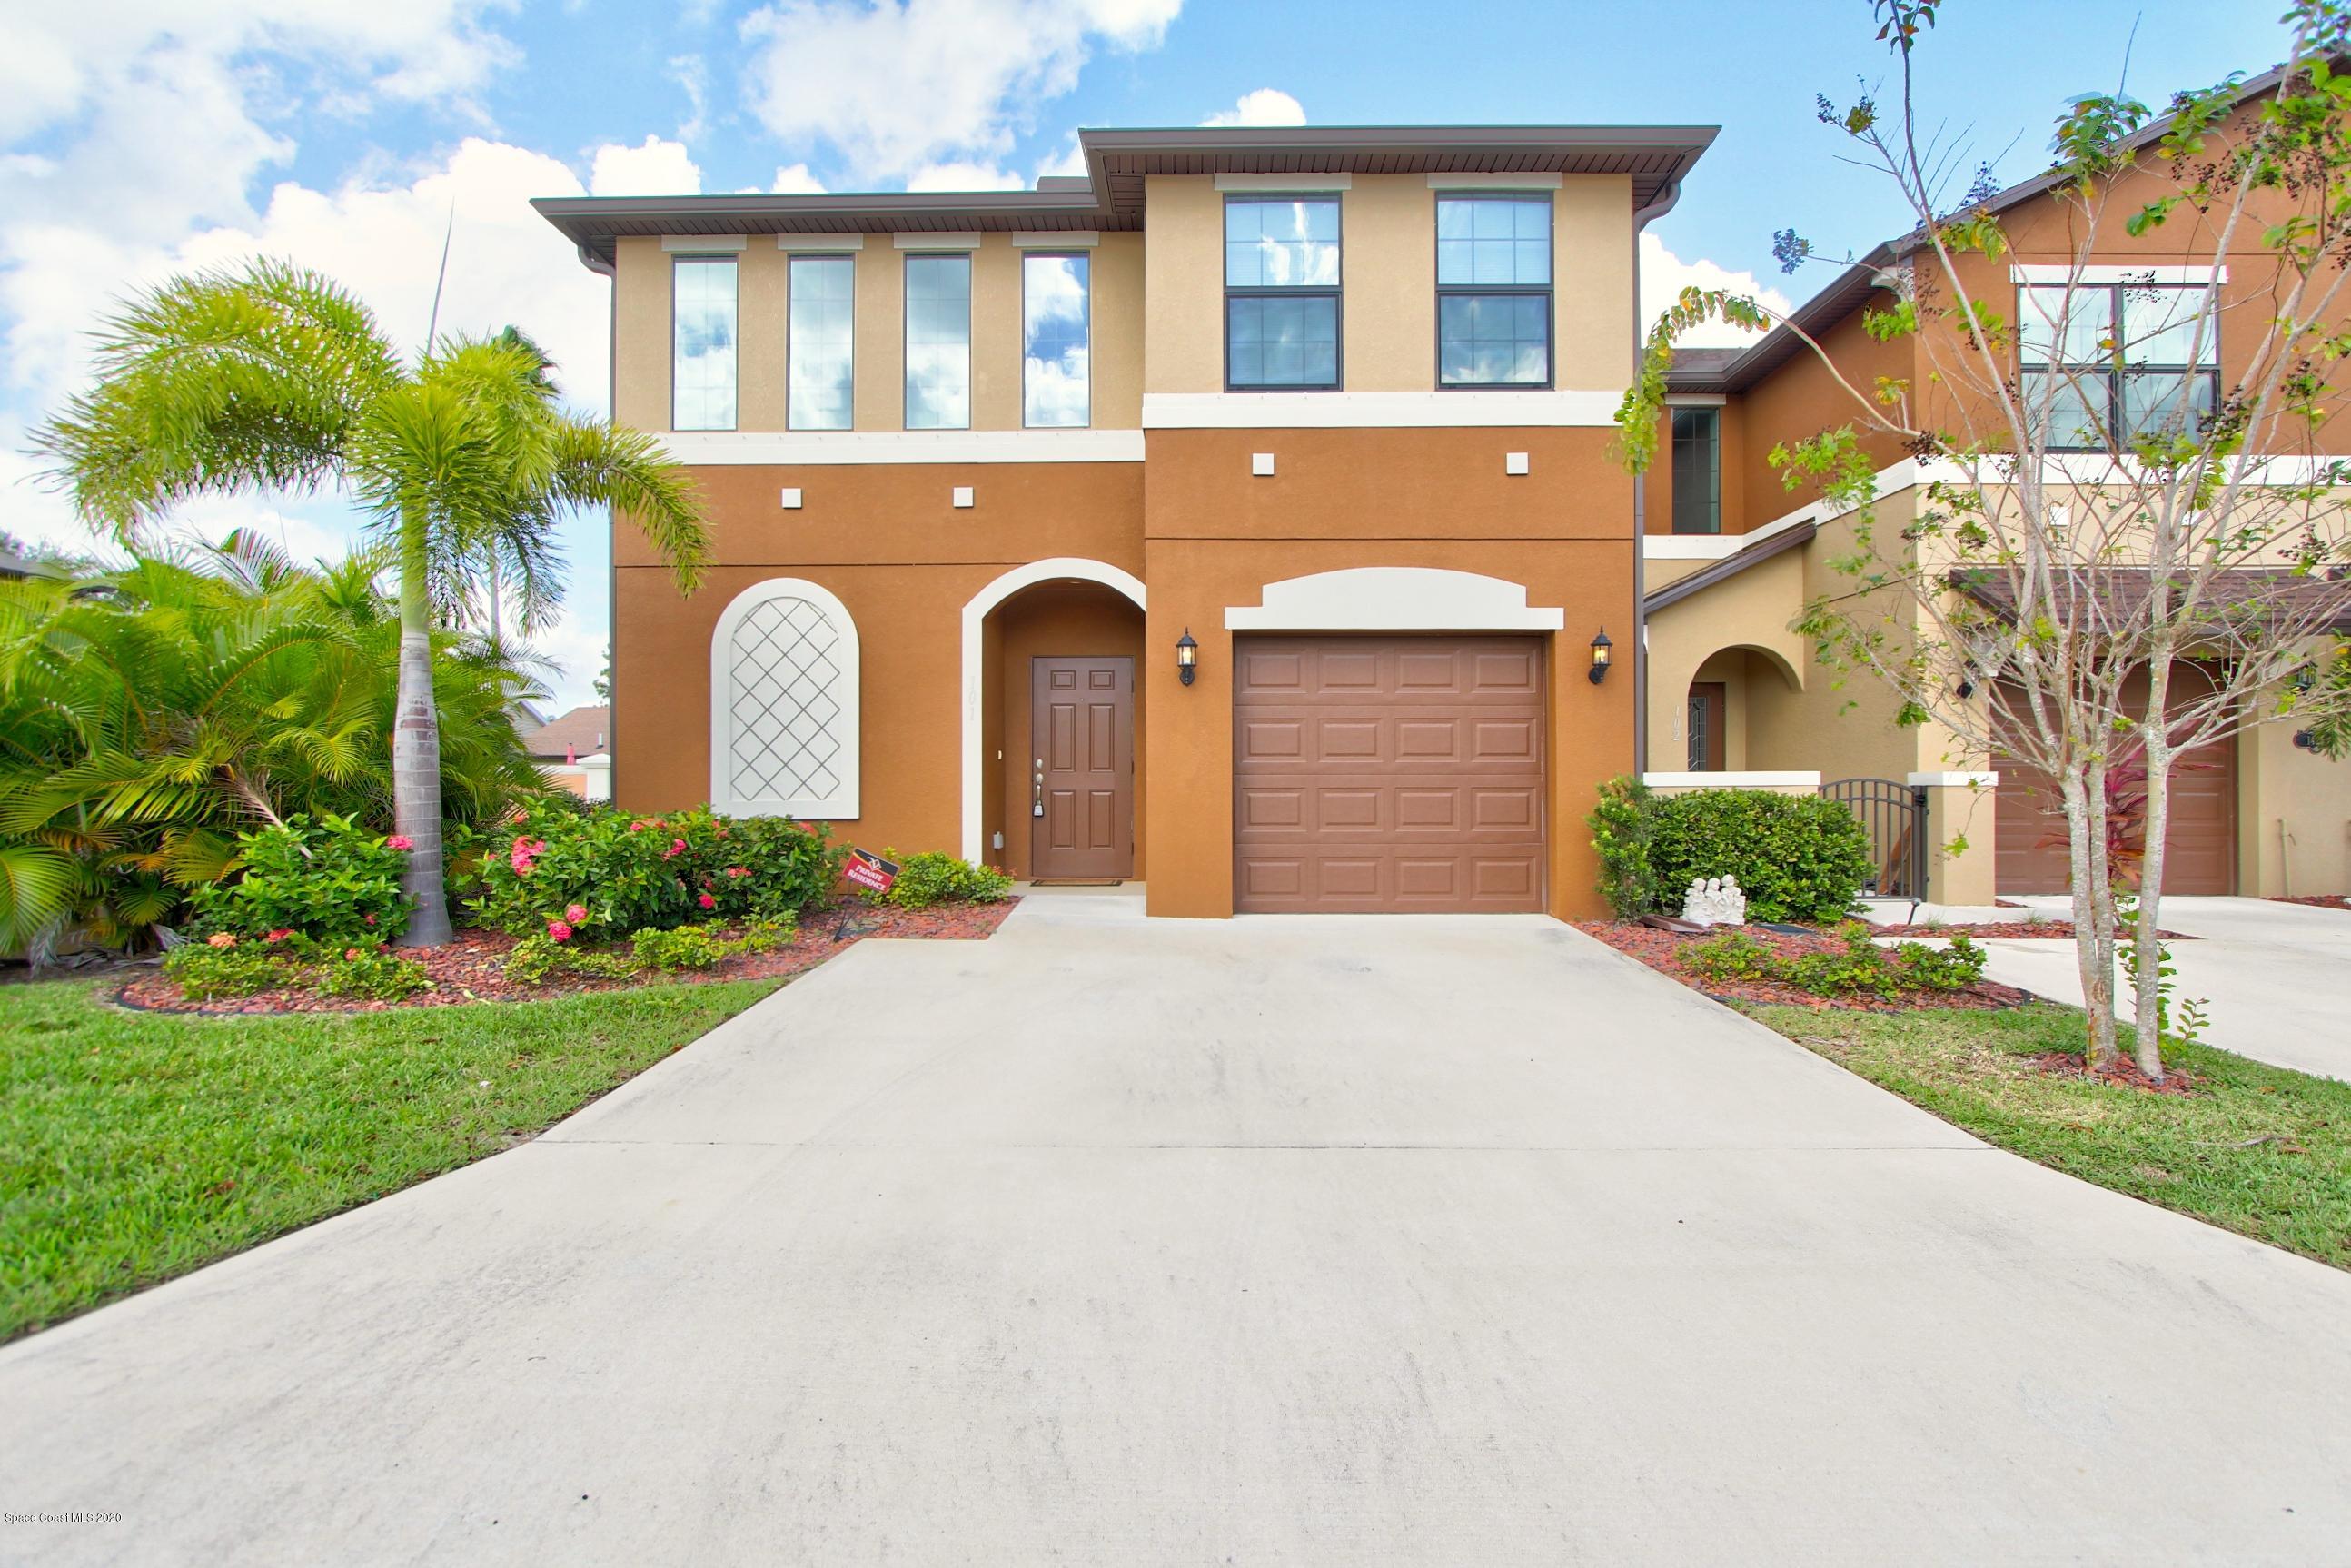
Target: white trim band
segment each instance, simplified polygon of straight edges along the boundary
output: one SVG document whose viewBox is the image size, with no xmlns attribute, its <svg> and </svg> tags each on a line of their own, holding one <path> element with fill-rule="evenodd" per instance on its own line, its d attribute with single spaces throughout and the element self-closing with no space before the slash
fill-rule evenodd
<svg viewBox="0 0 2351 1568">
<path fill-rule="evenodd" d="M 1529 606 L 1527 588 L 1505 580 L 1447 569 L 1372 567 L 1334 570 L 1266 583 L 1258 606 L 1229 606 L 1224 612 L 1224 626 L 1230 631 L 1558 631 L 1563 628 L 1563 609 Z"/>
<path fill-rule="evenodd" d="M 1143 432 L 1131 429 L 1040 429 L 1034 430 L 918 432 L 673 432 L 661 438 L 672 462 L 704 466 L 1142 462 L 1145 454 Z"/>
<path fill-rule="evenodd" d="M 2190 286 L 2229 281 L 2227 267 L 2164 265 L 2130 266 L 2126 265 L 2019 264 L 2011 266 L 2011 283 L 2061 286 L 2070 282 L 2091 287 L 2137 283 L 2153 286 Z"/>
<path fill-rule="evenodd" d="M 902 251 L 970 251 L 979 248 L 981 235 L 977 231 L 941 231 L 937 232 L 902 232 L 893 234 L 893 247 Z"/>
<path fill-rule="evenodd" d="M 661 244 L 664 252 L 674 254 L 726 254 L 744 251 L 747 246 L 747 235 L 663 236 Z"/>
<path fill-rule="evenodd" d="M 1144 428 L 1305 428 L 1613 426 L 1621 393 L 1597 391 L 1145 393 L 1143 402 Z"/>
<path fill-rule="evenodd" d="M 986 768 L 983 714 L 984 659 L 984 623 L 987 614 L 1021 590 L 1052 580 L 1073 579 L 1096 582 L 1115 589 L 1140 609 L 1147 610 L 1145 588 L 1141 580 L 1113 565 L 1081 558 L 1049 558 L 1010 570 L 993 580 L 964 606 L 961 616 L 962 738 L 962 831 L 964 858 L 977 864 L 984 862 L 983 784 Z"/>
<path fill-rule="evenodd" d="M 1907 775 L 1906 783 L 1911 788 L 1954 788 L 1988 789 L 1996 787 L 1999 781 L 1999 773 L 1991 771 L 1915 771 Z"/>
<path fill-rule="evenodd" d="M 858 252 L 864 248 L 864 235 L 852 233 L 820 235 L 796 234 L 779 234 L 774 237 L 778 251 L 799 254 Z"/>
<path fill-rule="evenodd" d="M 1214 188 L 1220 192 L 1273 193 L 1312 193 L 1346 191 L 1352 188 L 1352 175 L 1345 172 L 1253 173 L 1233 172 L 1214 175 Z"/>
<path fill-rule="evenodd" d="M 1433 172 L 1426 176 L 1428 187 L 1435 190 L 1487 190 L 1561 189 L 1563 184 L 1563 176 L 1558 172 L 1503 172 L 1488 173 Z"/>
<path fill-rule="evenodd" d="M 1725 771 L 1646 772 L 1641 776 L 1643 784 L 1653 787 L 1681 788 L 1767 789 L 1819 788 L 1823 776 L 1818 771 Z"/>
<path fill-rule="evenodd" d="M 1010 236 L 1013 248 L 1024 250 L 1063 250 L 1097 248 L 1101 240 L 1098 230 L 1070 230 L 1066 231 L 1014 231 Z"/>
</svg>

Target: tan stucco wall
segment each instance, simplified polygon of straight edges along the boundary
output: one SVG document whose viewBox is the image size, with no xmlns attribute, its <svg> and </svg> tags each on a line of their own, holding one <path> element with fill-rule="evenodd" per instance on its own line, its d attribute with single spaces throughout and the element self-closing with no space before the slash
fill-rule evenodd
<svg viewBox="0 0 2351 1568">
<path fill-rule="evenodd" d="M 1348 392 L 1425 392 L 1436 389 L 1436 198 L 1425 174 L 1405 175 L 1357 175 L 1338 197 L 1341 203 L 1343 382 Z M 1631 182 L 1627 176 L 1576 176 L 1552 192 L 1555 384 L 1562 390 L 1621 391 L 1632 375 L 1635 292 Z M 1222 348 L 1224 197 L 1209 176 L 1154 176 L 1144 181 L 1148 244 L 1144 265 L 1150 308 L 1144 342 L 1145 392 L 1211 393 L 1225 389 Z"/>
<path fill-rule="evenodd" d="M 1140 426 L 1145 361 L 1145 246 L 1142 233 L 1102 233 L 1091 265 L 1092 424 L 1098 428 L 1133 429 Z"/>
<path fill-rule="evenodd" d="M 1789 628 L 1804 601 L 1804 549 L 1801 548 L 1773 557 L 1652 615 L 1648 621 L 1648 770 L 1662 772 L 1682 771 L 1687 760 L 1687 705 L 1689 686 L 1705 665 L 1727 650 L 1760 649 L 1756 662 L 1771 674 L 1725 695 L 1734 715 L 1728 734 L 1736 748 L 1725 759 L 1731 768 L 1786 769 L 1815 768 L 1816 762 L 1782 760 L 1787 737 L 1775 736 L 1755 716 L 1758 705 L 1771 706 L 1781 695 L 1794 695 L 1790 682 L 1807 679 L 1810 645 Z"/>
<path fill-rule="evenodd" d="M 2293 745 L 2294 723 L 2287 721 L 2259 727 L 2239 740 L 2239 872 L 2241 893 L 2262 896 L 2351 893 L 2351 761 L 2335 762 Z"/>
</svg>

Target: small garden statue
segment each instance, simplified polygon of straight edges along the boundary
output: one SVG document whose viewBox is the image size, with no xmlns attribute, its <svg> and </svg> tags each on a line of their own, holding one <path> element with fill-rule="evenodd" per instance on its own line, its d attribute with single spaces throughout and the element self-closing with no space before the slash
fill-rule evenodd
<svg viewBox="0 0 2351 1568">
<path fill-rule="evenodd" d="M 1682 918 L 1704 925 L 1743 925 L 1746 922 L 1746 897 L 1739 887 L 1735 876 L 1728 875 L 1719 878 L 1694 879 L 1686 893 Z"/>
</svg>

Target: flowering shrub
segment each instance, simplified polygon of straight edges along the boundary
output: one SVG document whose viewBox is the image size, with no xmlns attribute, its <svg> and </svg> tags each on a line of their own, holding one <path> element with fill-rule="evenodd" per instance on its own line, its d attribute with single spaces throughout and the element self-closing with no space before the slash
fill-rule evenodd
<svg viewBox="0 0 2351 1568">
<path fill-rule="evenodd" d="M 314 821 L 298 813 L 283 824 L 240 836 L 242 873 L 236 880 L 198 888 L 191 895 L 199 931 L 244 938 L 299 935 L 331 945 L 392 941 L 406 929 L 410 904 L 401 891 L 407 840 L 384 838 L 340 815 L 325 814 Z"/>
<path fill-rule="evenodd" d="M 627 953 L 562 946 L 544 933 L 527 936 L 514 945 L 504 966 L 507 978 L 533 986 L 559 974 L 594 978 L 624 978 L 647 969 L 660 971 L 711 967 L 737 955 L 764 952 L 793 941 L 797 932 L 796 918 L 788 915 L 776 919 L 754 919 L 737 936 L 728 937 L 725 922 L 662 929 L 646 928 L 634 932 Z"/>
<path fill-rule="evenodd" d="M 1760 980 L 1785 984 L 1814 995 L 1832 998 L 1867 994 L 1893 1001 L 1910 990 L 1953 991 L 1964 989 L 1980 977 L 1988 955 L 1965 936 L 1957 936 L 1947 950 L 1907 940 L 1890 949 L 1876 943 L 1866 926 L 1852 921 L 1838 927 L 1842 947 L 1788 956 L 1743 931 L 1726 931 L 1687 947 L 1681 956 L 1684 965 L 1698 977 L 1719 983 Z"/>
<path fill-rule="evenodd" d="M 559 806 L 535 806 L 482 855 L 476 891 L 465 903 L 481 923 L 525 938 L 542 937 L 555 944 L 601 941 L 646 929 L 660 930 L 712 921 L 726 924 L 786 917 L 831 889 L 838 876 L 842 853 L 829 845 L 824 827 L 768 818 L 726 819 L 703 808 L 640 818 L 607 810 L 587 811 Z"/>
<path fill-rule="evenodd" d="M 319 968 L 315 988 L 321 996 L 397 1001 L 433 986 L 422 963 L 392 953 L 353 946 L 329 959 Z"/>
<path fill-rule="evenodd" d="M 306 977 L 303 964 L 279 948 L 255 942 L 239 942 L 232 936 L 227 943 L 183 943 L 165 955 L 162 968 L 190 1000 L 204 1000 L 246 996 L 265 990 L 298 984 Z"/>
</svg>

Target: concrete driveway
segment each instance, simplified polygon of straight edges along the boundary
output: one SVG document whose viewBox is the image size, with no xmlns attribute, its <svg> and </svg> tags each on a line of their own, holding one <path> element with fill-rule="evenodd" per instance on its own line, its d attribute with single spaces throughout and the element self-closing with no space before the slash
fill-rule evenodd
<svg viewBox="0 0 2351 1568">
<path fill-rule="evenodd" d="M 2351 1278 L 2004 1156 L 1562 926 L 1541 919 L 1295 918 L 1145 924 L 1130 896 L 1039 895 L 988 944 L 863 944 L 540 1140 L 0 1352 L 0 1508 L 120 1511 L 120 1524 L 0 1524 L 0 1559 L 11 1563 L 1301 1564 L 2346 1563 L 2351 1548 Z"/>
<path fill-rule="evenodd" d="M 2176 969 L 2176 997 L 2205 998 L 2210 1021 L 2203 1039 L 2231 1051 L 2306 1071 L 2351 1081 L 2351 1030 L 2344 1027 L 2345 1002 L 2351 998 L 2351 912 L 2241 897 L 2179 896 L 2163 899 L 2162 926 L 2199 939 L 2170 944 Z M 1992 940 L 1984 944 L 1991 955 L 1986 972 L 1995 979 L 2079 1006 L 2082 991 L 2071 942 Z M 2035 896 L 2016 901 L 2070 919 L 2068 899 Z M 2135 994 L 2125 978 L 2122 995 L 2128 1008 Z"/>
</svg>

